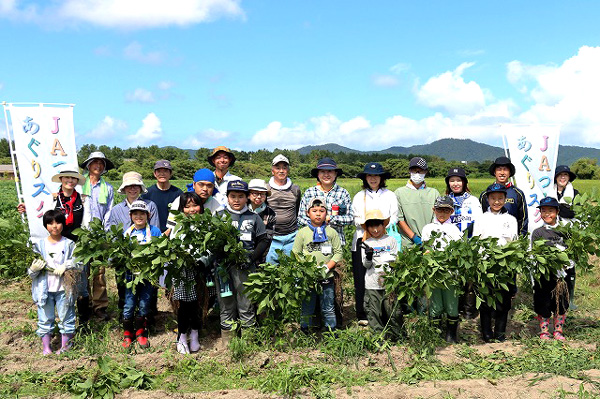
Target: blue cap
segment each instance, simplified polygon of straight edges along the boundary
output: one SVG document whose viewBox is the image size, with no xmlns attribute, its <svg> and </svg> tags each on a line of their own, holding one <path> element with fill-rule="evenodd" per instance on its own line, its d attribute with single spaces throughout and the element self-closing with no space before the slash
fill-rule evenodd
<svg viewBox="0 0 600 399">
<path fill-rule="evenodd" d="M 539 206 L 538 204 L 537 208 L 545 207 L 549 207 L 560 208 L 559 203 L 556 198 L 550 197 L 545 197 L 539 201 Z"/>
<path fill-rule="evenodd" d="M 214 173 L 210 170 L 206 168 L 204 168 L 197 171 L 196 171 L 193 177 L 193 181 L 195 182 L 202 181 L 206 181 L 210 182 L 214 184 L 215 182 L 215 178 Z"/>
<path fill-rule="evenodd" d="M 247 193 L 249 192 L 248 185 L 247 183 L 242 180 L 232 180 L 234 181 L 229 181 L 227 185 L 227 193 L 231 192 L 232 191 L 238 191 Z"/>
<path fill-rule="evenodd" d="M 506 187 L 504 185 L 497 183 L 495 183 L 487 187 L 486 194 L 497 192 L 500 192 L 505 194 L 506 196 L 507 191 Z"/>
</svg>

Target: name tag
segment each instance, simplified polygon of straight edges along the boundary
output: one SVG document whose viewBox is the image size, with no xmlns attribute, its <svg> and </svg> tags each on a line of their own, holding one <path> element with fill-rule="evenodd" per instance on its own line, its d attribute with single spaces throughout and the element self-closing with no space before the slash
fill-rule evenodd
<svg viewBox="0 0 600 399">
<path fill-rule="evenodd" d="M 329 244 L 323 244 L 321 247 L 321 251 L 323 255 L 331 255 L 332 253 L 332 246 Z"/>
<path fill-rule="evenodd" d="M 252 239 L 252 233 L 242 233 L 240 236 L 240 240 L 243 241 L 251 241 Z"/>
</svg>

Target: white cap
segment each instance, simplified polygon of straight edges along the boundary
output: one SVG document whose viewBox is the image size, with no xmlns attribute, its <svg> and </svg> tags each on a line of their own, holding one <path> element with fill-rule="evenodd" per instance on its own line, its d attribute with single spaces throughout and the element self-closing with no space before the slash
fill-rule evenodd
<svg viewBox="0 0 600 399">
<path fill-rule="evenodd" d="M 131 213 L 135 211 L 143 211 L 149 214 L 150 212 L 148 207 L 145 201 L 141 200 L 135 200 L 131 205 L 129 211 Z"/>
<path fill-rule="evenodd" d="M 279 154 L 273 159 L 272 164 L 273 166 L 280 162 L 283 162 L 289 165 L 290 163 L 288 159 L 288 158 L 281 154 Z"/>
</svg>

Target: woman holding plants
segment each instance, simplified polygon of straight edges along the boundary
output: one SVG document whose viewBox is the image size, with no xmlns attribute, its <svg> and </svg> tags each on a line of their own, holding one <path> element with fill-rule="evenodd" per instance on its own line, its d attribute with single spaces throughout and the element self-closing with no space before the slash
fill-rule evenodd
<svg viewBox="0 0 600 399">
<path fill-rule="evenodd" d="M 367 316 L 364 305 L 365 291 L 365 276 L 366 270 L 362 263 L 361 245 L 363 238 L 365 232 L 363 228 L 367 212 L 374 210 L 379 210 L 386 219 L 390 218 L 388 224 L 394 226 L 398 221 L 398 204 L 395 194 L 386 187 L 386 179 L 390 178 L 391 174 L 385 171 L 380 163 L 373 162 L 365 164 L 363 172 L 359 173 L 356 177 L 362 180 L 362 190 L 355 195 L 352 202 L 352 212 L 354 216 L 354 222 L 356 230 L 352 240 L 352 262 L 355 293 L 355 302 L 356 314 L 359 325 L 364 326 L 368 325 Z"/>
<path fill-rule="evenodd" d="M 573 187 L 572 183 L 576 178 L 576 174 L 570 170 L 568 166 L 564 165 L 560 165 L 555 168 L 554 187 L 554 197 L 559 201 L 559 218 L 563 221 L 569 221 L 575 217 L 575 212 L 571 209 L 574 198 L 580 193 Z M 569 309 L 572 310 L 578 309 L 574 302 L 574 294 L 576 275 L 575 268 L 567 269 L 567 275 L 566 280 L 569 293 Z"/>
<path fill-rule="evenodd" d="M 450 221 L 459 228 L 460 231 L 470 237 L 472 236 L 474 225 L 483 213 L 481 205 L 477 197 L 473 196 L 469 188 L 468 181 L 464 168 L 450 168 L 445 179 L 446 185 L 446 195 L 450 197 L 454 203 L 454 213 L 450 216 Z M 472 286 L 469 282 L 464 289 L 464 294 L 460 301 L 464 306 L 465 318 L 470 319 L 477 317 L 477 309 L 475 305 L 475 297 Z"/>
</svg>

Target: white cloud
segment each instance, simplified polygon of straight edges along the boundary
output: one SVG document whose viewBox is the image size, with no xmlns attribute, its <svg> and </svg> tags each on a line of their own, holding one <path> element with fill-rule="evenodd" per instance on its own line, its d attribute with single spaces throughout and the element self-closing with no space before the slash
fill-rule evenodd
<svg viewBox="0 0 600 399">
<path fill-rule="evenodd" d="M 149 103 L 155 103 L 155 98 L 152 92 L 142 88 L 138 88 L 131 92 L 126 93 L 126 101 L 130 102 Z"/>
<path fill-rule="evenodd" d="M 141 44 L 135 41 L 124 48 L 123 53 L 124 57 L 127 59 L 147 64 L 159 64 L 163 62 L 165 56 L 160 51 L 154 51 L 144 52 Z"/>
<path fill-rule="evenodd" d="M 48 26 L 47 17 L 51 15 L 53 24 L 89 24 L 102 27 L 128 30 L 175 26 L 187 26 L 199 23 L 211 22 L 222 17 L 240 18 L 244 19 L 245 15 L 240 5 L 240 0 L 181 0 L 176 3 L 157 0 L 59 0 L 46 3 L 34 4 L 25 4 L 18 0 L 0 0 L 0 17 L 4 17 L 22 22 L 32 22 Z"/>
<path fill-rule="evenodd" d="M 213 129 L 208 129 L 187 138 L 183 142 L 185 148 L 191 148 L 193 149 L 202 147 L 211 148 L 223 144 L 223 141 L 231 136 L 231 132 Z"/>
<path fill-rule="evenodd" d="M 404 63 L 397 63 L 390 68 L 390 71 L 396 74 L 400 74 L 407 71 L 411 68 L 410 64 Z"/>
<path fill-rule="evenodd" d="M 167 91 L 174 87 L 174 83 L 169 81 L 162 81 L 158 83 L 158 86 L 159 90 Z"/>
<path fill-rule="evenodd" d="M 442 110 L 454 115 L 472 115 L 482 110 L 485 106 L 485 96 L 483 91 L 479 85 L 473 81 L 466 83 L 462 76 L 463 72 L 475 64 L 473 63 L 463 63 L 453 71 L 448 71 L 433 77 L 420 87 L 417 88 L 416 95 L 418 102 L 430 108 Z"/>
<path fill-rule="evenodd" d="M 383 75 L 377 74 L 373 76 L 372 77 L 372 81 L 375 86 L 382 87 L 394 87 L 398 85 L 399 84 L 399 80 L 396 76 L 390 75 Z"/>
<path fill-rule="evenodd" d="M 154 113 L 150 113 L 142 120 L 142 125 L 135 134 L 127 136 L 126 138 L 128 142 L 134 145 L 143 145 L 156 144 L 156 141 L 161 138 L 163 132 L 160 119 Z"/>
<path fill-rule="evenodd" d="M 110 116 L 105 116 L 103 120 L 85 136 L 89 139 L 92 139 L 96 141 L 102 141 L 116 136 L 122 133 L 127 130 L 128 124 L 124 121 L 114 118 Z"/>
</svg>

